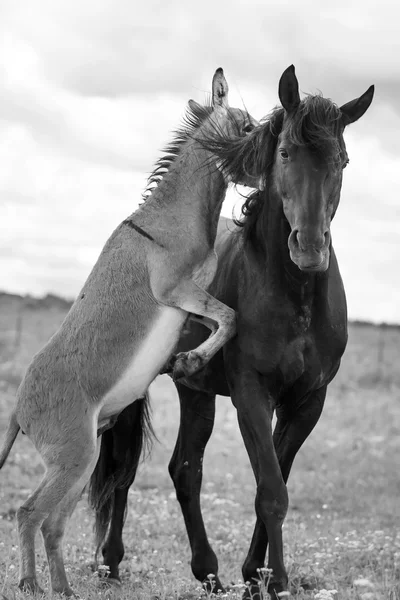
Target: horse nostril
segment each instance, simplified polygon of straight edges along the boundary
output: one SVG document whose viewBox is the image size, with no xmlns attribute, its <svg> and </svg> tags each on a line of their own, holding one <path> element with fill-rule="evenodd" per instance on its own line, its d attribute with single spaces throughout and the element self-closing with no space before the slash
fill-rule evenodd
<svg viewBox="0 0 400 600">
<path fill-rule="evenodd" d="M 331 231 L 327 230 L 324 235 L 324 243 L 325 247 L 328 247 L 330 244 L 331 237 L 330 232 Z"/>
<path fill-rule="evenodd" d="M 297 229 L 295 229 L 291 231 L 288 242 L 289 242 L 289 246 L 291 246 L 295 249 L 298 249 L 300 245 L 298 236 L 299 232 Z"/>
</svg>

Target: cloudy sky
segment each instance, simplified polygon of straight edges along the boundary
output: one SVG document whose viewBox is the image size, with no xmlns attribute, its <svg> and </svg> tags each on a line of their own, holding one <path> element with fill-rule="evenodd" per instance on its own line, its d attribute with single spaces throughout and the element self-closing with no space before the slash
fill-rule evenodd
<svg viewBox="0 0 400 600">
<path fill-rule="evenodd" d="M 294 63 L 302 92 L 321 91 L 340 105 L 362 94 L 373 82 L 376 86 L 375 100 L 366 115 L 346 131 L 345 137 L 351 162 L 345 172 L 341 203 L 333 225 L 333 238 L 347 292 L 350 318 L 400 322 L 400 195 L 400 10 L 394 1 L 313 2 L 237 0 L 192 2 L 180 0 L 166 2 L 119 0 L 0 0 L 0 289 L 37 295 L 53 292 L 73 298 L 82 286 L 103 245 L 115 226 L 136 208 L 148 174 L 173 129 L 177 127 L 189 97 L 201 101 L 210 89 L 212 74 L 222 65 L 230 86 L 230 105 L 243 105 L 258 119 L 278 104 L 277 87 L 282 70 Z M 222 213 L 229 216 L 240 207 L 240 197 L 230 191 Z"/>
</svg>

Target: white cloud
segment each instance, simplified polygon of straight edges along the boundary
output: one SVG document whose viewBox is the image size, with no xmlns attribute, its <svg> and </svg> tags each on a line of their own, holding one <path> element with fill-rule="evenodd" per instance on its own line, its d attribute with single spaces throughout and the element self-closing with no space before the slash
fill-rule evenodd
<svg viewBox="0 0 400 600">
<path fill-rule="evenodd" d="M 282 69 L 294 62 L 302 91 L 313 92 L 318 89 L 341 104 L 361 94 L 372 83 L 377 84 L 375 100 L 368 113 L 345 134 L 352 164 L 345 173 L 341 203 L 333 228 L 335 245 L 346 284 L 351 317 L 400 320 L 399 292 L 393 278 L 400 249 L 397 183 L 400 164 L 399 111 L 400 75 L 397 66 L 400 47 L 399 8 L 393 2 L 300 3 L 284 1 L 272 5 L 255 1 L 190 4 L 176 1 L 168 4 L 151 1 L 141 4 L 141 11 L 129 0 L 38 0 L 31 4 L 21 0 L 2 3 L 0 86 L 0 260 L 3 287 L 23 292 L 45 293 L 48 289 L 69 296 L 75 296 L 112 229 L 137 206 L 148 172 L 182 116 L 187 98 L 203 99 L 215 68 L 223 65 L 229 82 L 232 105 L 242 105 L 242 96 L 250 112 L 258 119 L 278 103 L 277 86 Z M 222 213 L 230 217 L 235 195 L 231 193 Z"/>
</svg>

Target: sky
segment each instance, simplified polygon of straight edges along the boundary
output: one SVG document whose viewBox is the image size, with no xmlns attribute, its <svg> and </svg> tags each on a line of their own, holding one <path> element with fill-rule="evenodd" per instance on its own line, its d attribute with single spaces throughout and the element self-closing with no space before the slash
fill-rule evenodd
<svg viewBox="0 0 400 600">
<path fill-rule="evenodd" d="M 400 177 L 400 4 L 386 1 L 350 0 L 345 2 L 255 1 L 172 0 L 168 2 L 119 0 L 0 0 L 0 290 L 40 296 L 50 292 L 73 299 L 78 293 L 112 230 L 138 206 L 149 172 L 183 116 L 188 98 L 204 101 L 216 68 L 223 67 L 230 89 L 230 105 L 244 106 L 259 120 L 278 104 L 278 81 L 285 68 L 294 63 L 302 93 L 321 93 L 341 105 L 361 95 L 371 84 L 375 84 L 375 99 L 366 114 L 344 132 L 350 163 L 344 174 L 341 202 L 332 226 L 332 236 L 347 294 L 350 318 L 400 323 L 400 201 L 398 192 Z M 229 191 L 221 214 L 239 213 L 241 198 L 234 189 Z"/>
</svg>

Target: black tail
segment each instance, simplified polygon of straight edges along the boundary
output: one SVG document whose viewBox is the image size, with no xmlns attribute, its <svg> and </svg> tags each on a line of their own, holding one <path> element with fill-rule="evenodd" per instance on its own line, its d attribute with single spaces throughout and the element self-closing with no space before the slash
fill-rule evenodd
<svg viewBox="0 0 400 600">
<path fill-rule="evenodd" d="M 2 468 L 10 452 L 18 433 L 20 429 L 15 412 L 15 410 L 11 415 L 9 421 L 7 429 L 4 443 L 0 453 L 0 469 Z"/>
<path fill-rule="evenodd" d="M 95 511 L 95 523 L 94 527 L 96 546 L 96 559 L 99 550 L 106 536 L 112 515 L 114 496 L 114 491 L 118 488 L 130 487 L 134 480 L 143 448 L 148 454 L 150 450 L 154 432 L 152 427 L 148 395 L 143 398 L 137 400 L 121 412 L 114 427 L 104 432 L 102 436 L 100 453 L 99 458 L 89 484 L 89 494 L 88 498 L 89 504 Z"/>
</svg>

